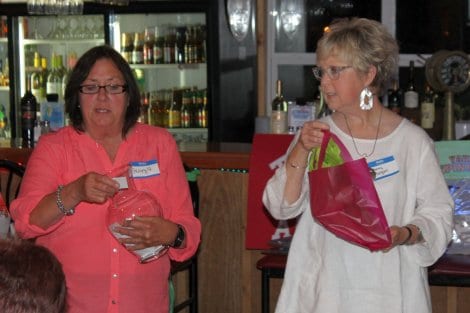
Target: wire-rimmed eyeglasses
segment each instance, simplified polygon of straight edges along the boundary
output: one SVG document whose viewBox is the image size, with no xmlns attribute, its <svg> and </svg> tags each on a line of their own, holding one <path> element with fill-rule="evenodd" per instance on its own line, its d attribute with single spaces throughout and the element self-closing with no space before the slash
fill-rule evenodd
<svg viewBox="0 0 470 313">
<path fill-rule="evenodd" d="M 127 89 L 127 85 L 121 85 L 113 84 L 103 85 L 89 84 L 87 85 L 81 85 L 79 89 L 80 92 L 84 94 L 97 94 L 102 88 L 105 89 L 106 93 L 111 94 L 120 94 L 126 91 Z"/>
<path fill-rule="evenodd" d="M 351 68 L 353 67 L 351 66 L 330 66 L 325 69 L 322 69 L 322 68 L 318 66 L 313 66 L 312 71 L 314 75 L 317 80 L 321 81 L 322 78 L 325 72 L 327 73 L 328 77 L 332 80 L 337 80 L 339 77 L 340 73 L 346 69 Z"/>
</svg>

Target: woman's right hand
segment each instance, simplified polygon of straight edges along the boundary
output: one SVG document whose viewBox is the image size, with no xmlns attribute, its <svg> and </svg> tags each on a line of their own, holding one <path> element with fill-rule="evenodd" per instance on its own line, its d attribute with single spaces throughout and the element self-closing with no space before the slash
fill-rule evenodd
<svg viewBox="0 0 470 313">
<path fill-rule="evenodd" d="M 76 195 L 78 202 L 84 201 L 92 203 L 103 203 L 109 198 L 113 196 L 119 189 L 119 183 L 114 180 L 108 176 L 96 173 L 97 172 L 89 172 L 70 184 L 75 185 Z"/>
<path fill-rule="evenodd" d="M 322 130 L 329 130 L 329 125 L 323 122 L 316 120 L 305 122 L 302 128 L 298 143 L 296 144 L 298 145 L 308 152 L 315 148 L 320 147 L 323 139 L 323 134 Z"/>
</svg>

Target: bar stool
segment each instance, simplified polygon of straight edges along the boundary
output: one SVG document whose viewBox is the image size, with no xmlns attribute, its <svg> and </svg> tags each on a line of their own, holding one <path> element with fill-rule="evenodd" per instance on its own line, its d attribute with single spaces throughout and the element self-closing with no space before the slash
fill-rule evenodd
<svg viewBox="0 0 470 313">
<path fill-rule="evenodd" d="M 262 278 L 262 313 L 269 313 L 270 311 L 269 307 L 270 301 L 269 299 L 270 293 L 269 283 L 271 278 L 283 278 L 287 259 L 287 255 L 276 255 L 267 255 L 258 260 L 256 264 L 257 269 L 261 270 Z"/>
<path fill-rule="evenodd" d="M 171 312 L 176 313 L 188 309 L 190 313 L 198 313 L 198 264 L 197 266 L 198 251 L 194 256 L 188 260 L 183 262 L 179 262 L 171 261 L 171 275 L 172 277 L 179 272 L 187 271 L 188 275 L 188 294 L 186 298 L 178 303 L 172 303 Z M 184 165 L 189 185 L 194 214 L 197 218 L 199 215 L 199 199 L 200 195 L 197 181 L 197 177 L 200 173 L 199 169 L 192 169 L 185 165 Z"/>
</svg>

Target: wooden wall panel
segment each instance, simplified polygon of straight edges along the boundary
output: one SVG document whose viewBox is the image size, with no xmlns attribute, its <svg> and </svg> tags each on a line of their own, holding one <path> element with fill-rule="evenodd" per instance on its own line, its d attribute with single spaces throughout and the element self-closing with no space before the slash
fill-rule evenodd
<svg viewBox="0 0 470 313">
<path fill-rule="evenodd" d="M 247 200 L 247 183 L 248 175 L 243 173 L 235 173 L 216 170 L 202 170 L 198 182 L 200 190 L 200 219 L 203 225 L 199 259 L 199 268 L 200 272 L 198 285 L 200 298 L 200 312 L 242 312 L 242 289 L 243 281 L 242 264 L 244 245 L 244 227 L 243 213 Z"/>
</svg>

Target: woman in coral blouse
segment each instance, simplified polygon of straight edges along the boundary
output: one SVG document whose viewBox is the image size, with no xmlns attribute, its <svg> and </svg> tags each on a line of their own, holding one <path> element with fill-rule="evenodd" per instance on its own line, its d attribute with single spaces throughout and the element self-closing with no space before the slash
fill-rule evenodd
<svg viewBox="0 0 470 313">
<path fill-rule="evenodd" d="M 128 64 L 117 51 L 107 46 L 98 46 L 87 51 L 78 61 L 71 74 L 65 93 L 65 105 L 72 125 L 41 137 L 29 160 L 19 196 L 11 205 L 11 211 L 18 234 L 24 238 L 36 238 L 37 243 L 46 247 L 54 253 L 62 264 L 66 277 L 68 292 L 67 300 L 70 313 L 127 312 L 132 313 L 167 312 L 169 304 L 168 287 L 170 260 L 182 261 L 189 258 L 196 252 L 200 239 L 201 226 L 199 220 L 194 216 L 187 180 L 176 144 L 172 136 L 165 129 L 137 123 L 141 105 L 138 87 Z M 109 232 L 107 222 L 108 206 L 121 185 L 109 175 L 132 162 L 139 162 L 147 167 L 149 175 L 144 174 L 135 180 L 136 189 L 150 192 L 158 201 L 162 208 L 162 217 L 136 217 L 118 230 L 127 237 L 118 241 Z M 160 245 L 169 246 L 168 253 L 153 261 L 143 264 L 127 248 L 137 250 Z"/>
</svg>

